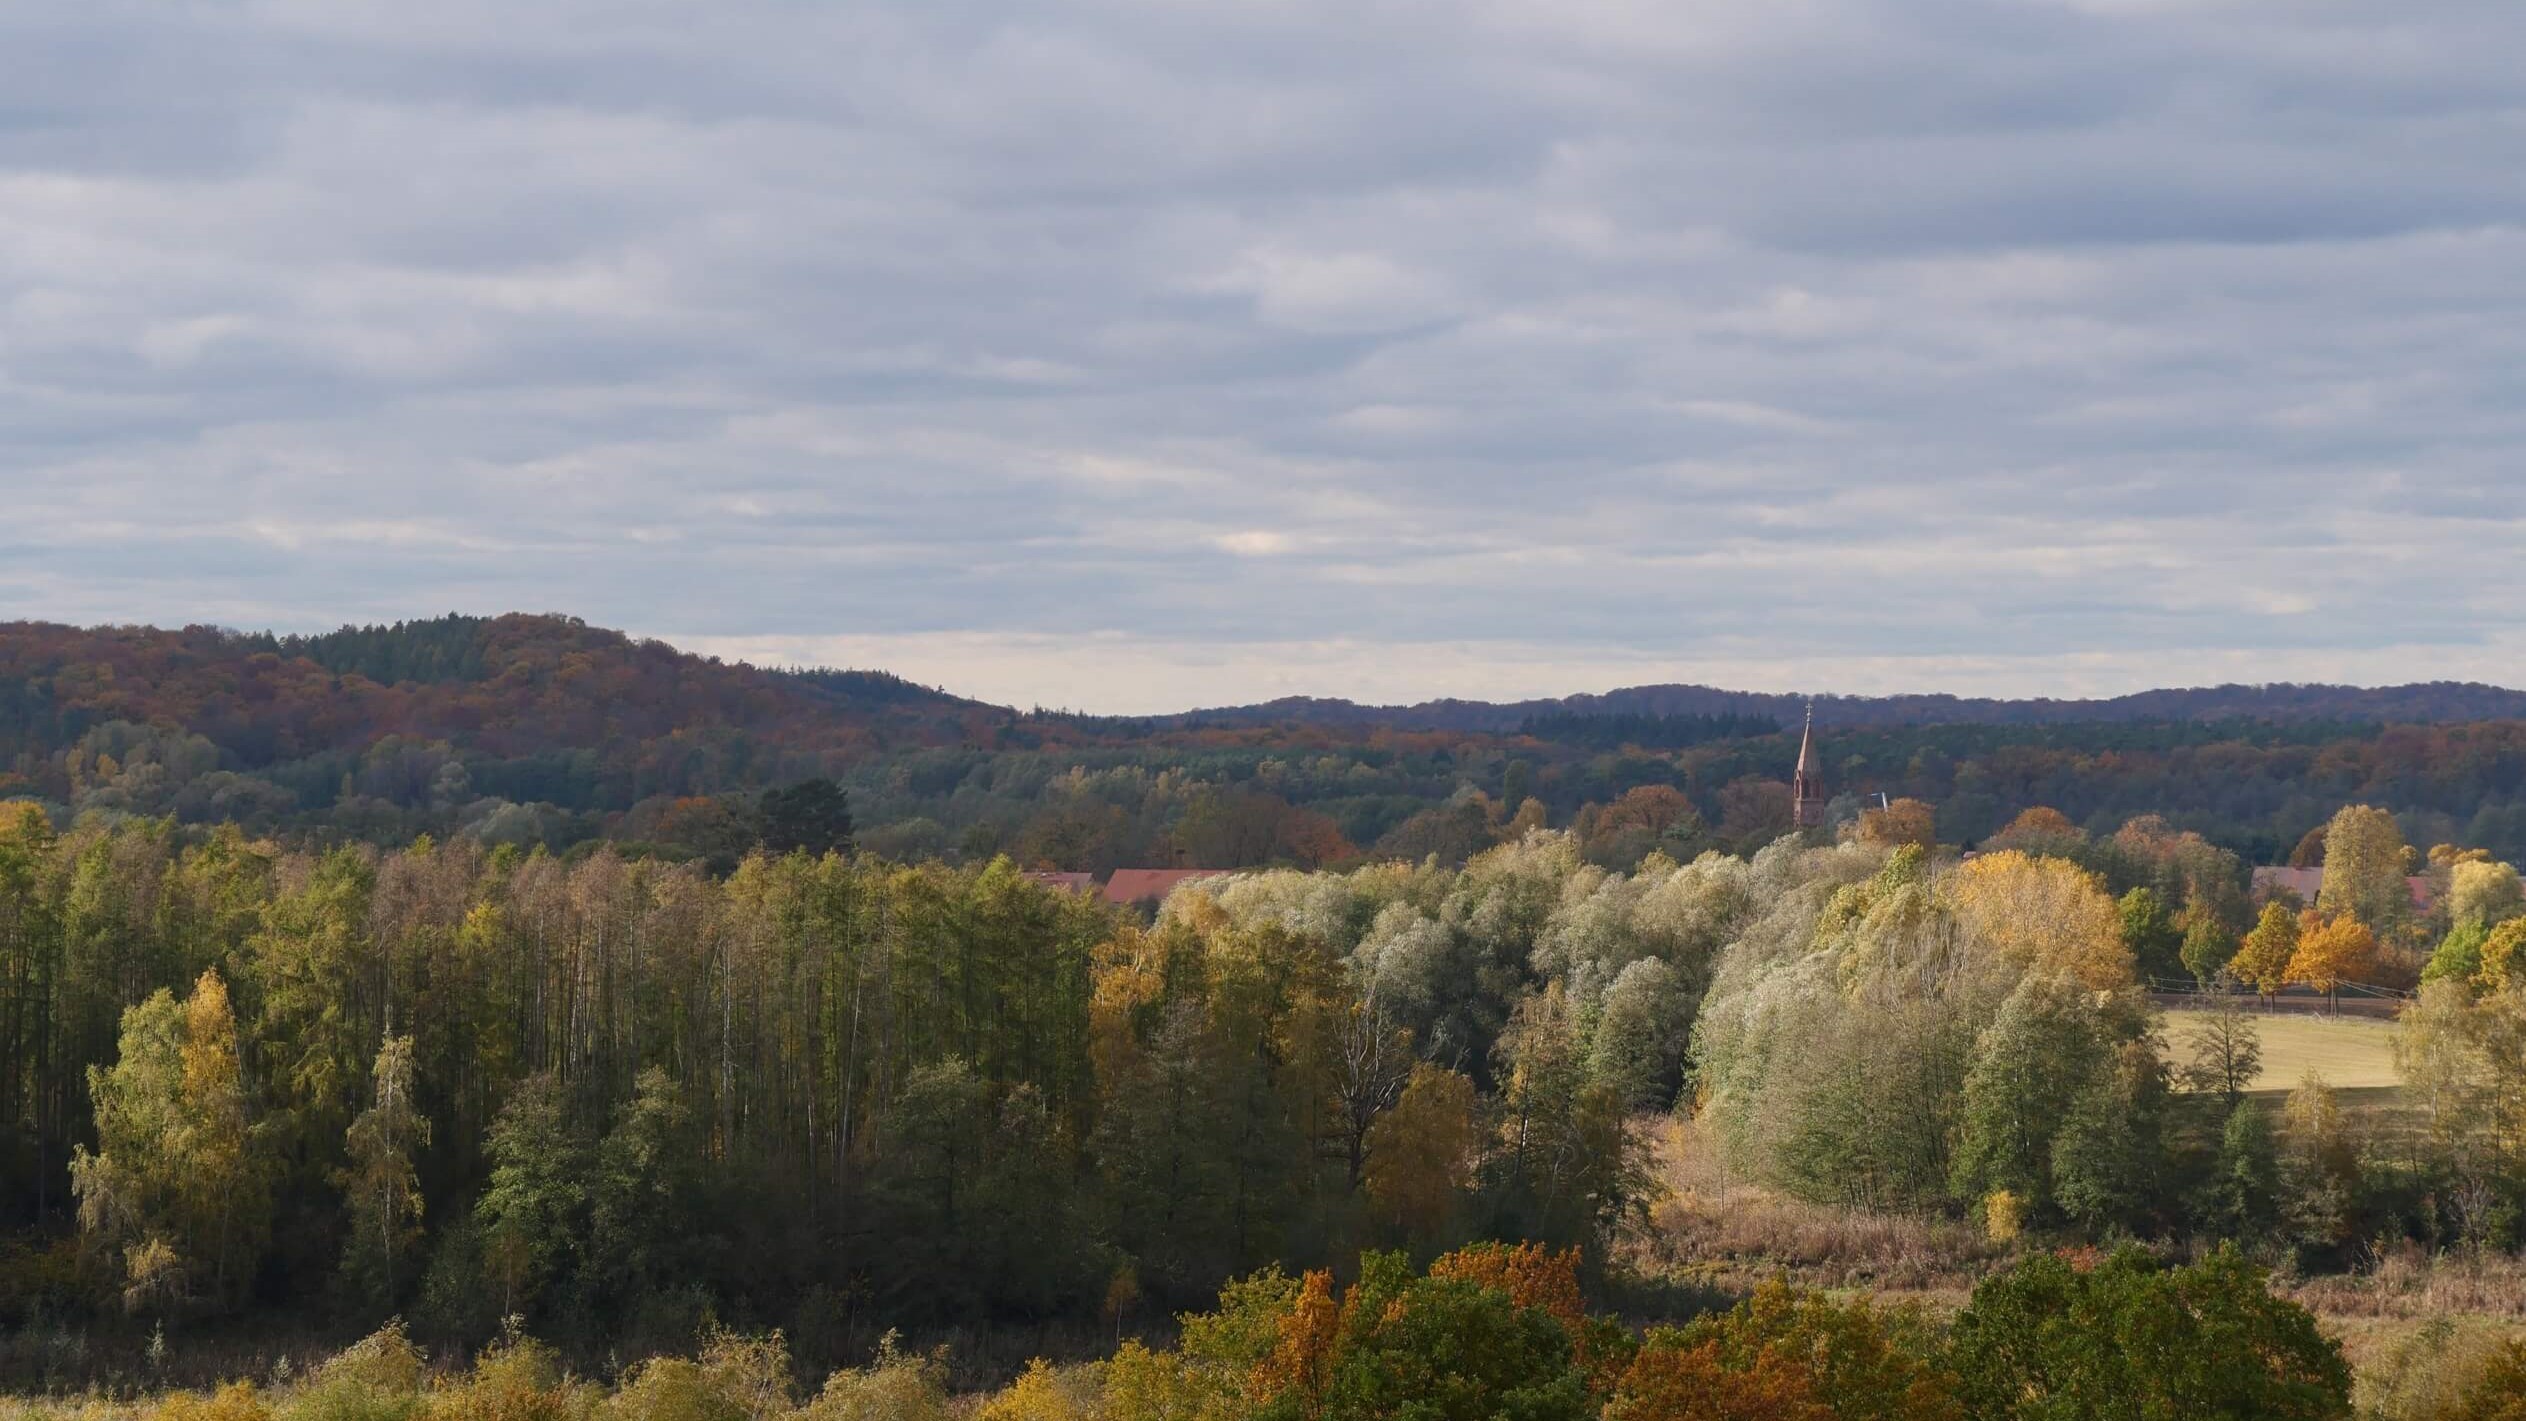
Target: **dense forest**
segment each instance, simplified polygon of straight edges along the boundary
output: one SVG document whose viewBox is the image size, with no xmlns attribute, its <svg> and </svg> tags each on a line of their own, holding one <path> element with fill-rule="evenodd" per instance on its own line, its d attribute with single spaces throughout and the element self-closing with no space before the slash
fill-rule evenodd
<svg viewBox="0 0 2526 1421">
<path fill-rule="evenodd" d="M 1937 844 L 1923 805 L 1897 801 L 1839 834 L 1785 835 L 1753 854 L 1599 866 L 1577 833 L 1535 826 L 1470 858 L 1237 874 L 1179 888 L 1153 920 L 1027 880 L 1011 863 L 902 865 L 834 843 L 749 853 L 723 876 L 691 863 L 424 838 L 400 849 L 302 847 L 160 819 L 93 817 L 62 833 L 30 802 L 0 825 L 0 1157 L 16 1240 L 0 1288 L 9 1317 L 199 1319 L 322 1308 L 333 1319 L 407 1317 L 419 1335 L 479 1345 L 511 1317 L 581 1353 L 688 1341 L 706 1321 L 785 1327 L 821 1362 L 884 1326 L 1166 1316 L 1259 1267 L 1322 1268 L 1379 1248 L 1422 1256 L 1487 1238 L 1584 1249 L 1592 1288 L 1655 1193 L 1641 1121 L 1683 1107 L 1707 1124 L 1742 1177 L 1797 1198 L 1972 1221 L 1998 1238 L 2226 1240 L 2309 1267 L 2339 1267 L 2380 1239 L 2513 1250 L 2526 1194 L 2516 1044 L 2526 1040 L 2526 892 L 2512 867 L 2448 844 L 2419 855 L 2380 809 L 2344 808 L 2323 835 L 2324 885 L 2313 905 L 2251 904 L 2236 855 L 2152 818 L 2094 837 L 2053 811 L 2030 811 L 1968 860 Z M 2313 1083 L 2276 1119 L 2246 1096 L 2254 1027 L 2235 996 L 2181 1067 L 2141 983 L 2180 974 L 2330 990 L 2347 980 L 2426 983 L 2406 1022 L 2429 1130 L 2366 1139 Z M 811 793 L 766 815 L 792 828 L 818 822 Z M 2421 905 L 2405 887 L 2411 867 L 2438 886 Z"/>
<path fill-rule="evenodd" d="M 87 813 L 231 824 L 300 841 L 398 846 L 424 834 L 562 852 L 610 841 L 620 852 L 729 866 L 751 845 L 745 809 L 762 790 L 824 776 L 845 786 L 862 842 L 893 857 L 1098 872 L 1129 864 L 1334 866 L 1383 856 L 1458 862 L 1541 823 L 1573 829 L 1604 864 L 1635 863 L 1646 851 L 1751 853 L 1784 828 L 1798 714 L 1788 699 L 1665 686 L 1550 702 L 1376 709 L 1308 702 L 1140 721 L 992 708 L 869 671 L 786 672 L 723 664 L 555 617 L 458 617 L 289 638 L 214 630 L 0 626 L 0 795 L 42 802 L 60 829 Z M 2280 862 L 2343 802 L 2374 803 L 2396 813 L 2408 838 L 2526 857 L 2526 723 L 2518 694 L 2475 685 L 2381 689 L 2277 687 L 2153 693 L 2112 702 L 1971 702 L 1939 697 L 1820 700 L 1821 765 L 1842 824 L 1882 796 L 1931 804 L 1942 841 L 1975 846 L 2030 807 L 2051 806 L 2094 835 L 2152 813 L 2256 862 Z"/>
<path fill-rule="evenodd" d="M 2229 685 L 2207 688 L 2153 690 L 2105 699 L 1994 699 L 1935 694 L 1876 696 L 1770 694 L 1671 684 L 1505 703 L 1442 699 L 1403 706 L 1364 705 L 1340 699 L 1289 697 L 1250 706 L 1203 709 L 1157 719 L 1160 724 L 1256 725 L 1311 724 L 1505 733 L 1541 719 L 1620 717 L 1709 719 L 1726 717 L 1794 724 L 1810 703 L 1830 723 L 1849 726 L 1944 724 L 2028 726 L 2071 723 L 2258 720 L 2432 723 L 2526 718 L 2526 692 L 2476 683 L 2438 682 L 2379 688 L 2313 684 Z"/>
</svg>

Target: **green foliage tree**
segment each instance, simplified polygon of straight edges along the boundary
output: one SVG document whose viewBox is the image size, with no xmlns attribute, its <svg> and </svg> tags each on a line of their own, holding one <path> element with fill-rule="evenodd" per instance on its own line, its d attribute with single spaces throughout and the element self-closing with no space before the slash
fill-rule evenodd
<svg viewBox="0 0 2526 1421">
<path fill-rule="evenodd" d="M 2187 1047 L 2190 1060 L 2183 1073 L 2184 1084 L 2193 1091 L 2219 1094 L 2225 1108 L 2232 1112 L 2260 1075 L 2262 1051 L 2259 1029 L 2232 993 L 2222 992 L 2213 998 L 2210 1009 L 2195 1016 L 2188 1029 Z"/>
<path fill-rule="evenodd" d="M 2096 1236 L 2142 1229 L 2165 1211 L 2172 1181 L 2167 1142 L 2169 1075 L 2152 1039 L 2127 1039 L 2114 1050 L 2112 1066 L 2078 1097 L 2053 1140 L 2050 1163 L 2053 1200 L 2064 1215 Z"/>
<path fill-rule="evenodd" d="M 389 1037 L 381 1046 L 371 1073 L 373 1103 L 350 1125 L 345 1142 L 346 1164 L 337 1174 L 349 1228 L 342 1265 L 346 1281 L 374 1304 L 392 1305 L 410 1276 L 409 1259 L 421 1241 L 424 1203 L 414 1157 L 431 1142 L 431 1123 L 419 1110 L 412 1038 Z"/>
<path fill-rule="evenodd" d="M 2490 935 L 2490 929 L 2477 922 L 2460 921 L 2444 936 L 2422 971 L 2423 982 L 2452 981 L 2470 988 L 2483 969 L 2483 949 Z"/>
<path fill-rule="evenodd" d="M 1256 1414 L 1263 1418 L 1321 1417 L 1321 1421 L 1375 1421 L 1407 1415 L 1438 1421 L 1483 1421 L 1500 1416 L 1580 1421 L 1597 1411 L 1565 1322 L 1540 1306 L 1522 1306 L 1501 1289 L 1465 1278 L 1413 1277 L 1401 1254 L 1363 1257 L 1361 1276 L 1335 1314 L 1308 1307 L 1304 1296 L 1285 1322 L 1275 1354 L 1277 1383 Z"/>
<path fill-rule="evenodd" d="M 594 1151 L 586 1187 L 588 1214 L 583 1281 L 598 1295 L 620 1307 L 634 1306 L 644 1296 L 692 1275 L 699 1188 L 693 1169 L 701 1153 L 691 1138 L 692 1116 L 665 1070 L 652 1066 L 638 1074 L 632 1095 Z"/>
<path fill-rule="evenodd" d="M 2036 975 L 2027 977 L 2007 999 L 1979 1041 L 1977 1059 L 1964 1080 L 1952 1186 L 1958 1198 L 1972 1202 L 2000 1189 L 2042 1207 L 2056 1203 L 2055 1147 L 2064 1126 L 2094 1094 L 2111 1090 L 2113 1046 L 2087 995 L 2065 978 Z"/>
<path fill-rule="evenodd" d="M 485 1262 L 500 1299 L 502 1315 L 523 1313 L 574 1257 L 584 1233 L 585 1144 L 568 1123 L 558 1082 L 550 1075 L 536 1075 L 519 1083 L 493 1123 L 487 1143 L 491 1167 L 486 1187 L 474 1206 L 474 1217 L 482 1233 Z"/>
<path fill-rule="evenodd" d="M 1654 1335 L 1641 1351 L 1644 1357 L 1663 1346 L 1687 1349 L 1706 1346 L 1722 1373 L 1758 1373 L 1770 1358 L 1792 1367 L 1823 1414 L 1843 1421 L 1957 1421 L 1964 1415 L 1953 1397 L 1953 1380 L 1944 1370 L 1938 1325 L 1916 1308 L 1882 1308 L 1863 1298 L 1841 1300 L 1772 1282 L 1726 1312 L 1703 1319 L 1665 1338 Z"/>
<path fill-rule="evenodd" d="M 2268 1115 L 2251 1100 L 2238 1102 L 2227 1113 L 2214 1166 L 2203 1193 L 2201 1216 L 2220 1236 L 2254 1239 L 2267 1235 L 2277 1220 L 2280 1192 L 2277 1144 Z"/>
<path fill-rule="evenodd" d="M 759 803 L 762 843 L 772 853 L 804 852 L 814 858 L 830 853 L 850 854 L 854 846 L 853 822 L 846 791 L 832 779 L 819 777 L 764 792 Z"/>
<path fill-rule="evenodd" d="M 1605 991 L 1591 1033 L 1588 1072 L 1628 1110 L 1663 1109 L 1674 1102 L 1689 1041 L 1692 995 L 1683 972 L 1661 957 L 1644 957 L 1625 966 Z"/>
<path fill-rule="evenodd" d="M 1981 1283 L 1954 1323 L 1950 1355 L 1963 1405 L 1974 1418 L 2042 1418 L 2046 1421 L 2137 1417 L 2217 1421 L 2282 1421 L 2349 1416 L 2350 1368 L 2303 1307 L 2270 1294 L 2264 1272 L 2227 1247 L 2196 1264 L 2165 1269 L 2138 1250 L 2125 1247 L 2085 1270 L 2058 1256 L 2036 1255 Z"/>
<path fill-rule="evenodd" d="M 2154 889 L 2144 886 L 2129 889 L 2116 904 L 2123 944 L 2130 953 L 2140 975 L 2146 978 L 2173 977 L 2186 970 L 2181 954 L 2184 941 L 2183 931 L 2166 901 Z"/>
<path fill-rule="evenodd" d="M 84 1237 L 121 1255 L 119 1286 L 127 1308 L 159 1310 L 191 1296 L 220 1309 L 238 1304 L 269 1233 L 268 1177 L 252 1131 L 233 1013 L 225 984 L 215 971 L 205 971 L 184 1003 L 162 990 L 125 1013 L 116 1065 L 90 1069 L 89 1088 L 96 1105 L 98 1152 L 78 1151 L 70 1164 Z"/>
<path fill-rule="evenodd" d="M 2359 1188 L 2360 1151 L 2335 1092 L 2311 1071 L 2291 1093 L 2282 1109 L 2278 1180 L 2279 1211 L 2286 1231 L 2303 1250 L 2327 1250 L 2354 1242 L 2353 1204 Z"/>
<path fill-rule="evenodd" d="M 2203 990 L 2211 989 L 2227 971 L 2239 948 L 2238 936 L 2215 918 L 2206 914 L 2197 916 L 2185 927 L 2180 952 L 2181 963 Z"/>
<path fill-rule="evenodd" d="M 1592 1242 L 1620 1218 L 1645 1187 L 1641 1148 L 1626 1119 L 1626 1103 L 1611 1085 L 1591 1077 L 1585 1061 L 1581 1025 L 1557 983 L 1522 1002 L 1500 1045 L 1504 1060 L 1499 1131 L 1487 1185 L 1496 1227 L 1506 1236 L 1569 1243 Z"/>
</svg>

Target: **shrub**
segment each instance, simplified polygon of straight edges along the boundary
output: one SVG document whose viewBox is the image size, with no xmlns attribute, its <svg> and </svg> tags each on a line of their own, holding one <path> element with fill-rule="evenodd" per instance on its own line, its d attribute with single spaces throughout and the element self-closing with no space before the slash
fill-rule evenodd
<svg viewBox="0 0 2526 1421">
<path fill-rule="evenodd" d="M 1916 1309 L 1880 1309 L 1862 1298 L 1844 1302 L 1771 1283 L 1725 1314 L 1696 1321 L 1677 1335 L 1682 1346 L 1708 1346 L 1722 1366 L 1750 1375 L 1766 1371 L 1772 1358 L 1804 1375 L 1809 1393 L 1839 1421 L 1960 1421 L 1962 1412 L 1953 1396 L 1953 1380 L 1935 1362 L 1940 1343 L 1935 1327 Z"/>
<path fill-rule="evenodd" d="M 945 1421 L 948 1411 L 944 1355 L 921 1356 L 900 1351 L 897 1334 L 890 1332 L 881 1341 L 877 1357 L 867 1368 L 838 1370 L 828 1377 L 822 1390 L 799 1414 L 801 1421 Z"/>
<path fill-rule="evenodd" d="M 586 1421 L 595 1412 L 595 1398 L 588 1388 L 571 1382 L 563 1373 L 552 1349 L 512 1331 L 502 1342 L 482 1353 L 468 1379 L 433 1394 L 430 1421 Z"/>
<path fill-rule="evenodd" d="M 2526 1421 L 2526 1346 L 2511 1340 L 2494 1353 L 2481 1375 L 2467 1388 L 2452 1410 L 2445 1413 L 2446 1421 Z"/>
<path fill-rule="evenodd" d="M 407 1421 L 423 1408 L 424 1400 L 422 1389 L 424 1358 L 408 1339 L 400 1321 L 394 1321 L 322 1364 L 280 1410 L 282 1421 Z"/>
<path fill-rule="evenodd" d="M 1960 1398 L 1975 1418 L 2057 1421 L 2128 1417 L 2284 1421 L 2348 1416 L 2350 1373 L 2337 1344 L 2322 1335 L 2306 1309 L 2269 1293 L 2265 1273 L 2229 1247 L 2190 1267 L 2162 1270 L 2144 1251 L 2126 1247 L 2084 1268 L 2056 1255 L 2035 1256 L 1981 1284 L 1953 1326 L 1951 1354 Z"/>
<path fill-rule="evenodd" d="M 1056 1368 L 1040 1358 L 1032 1360 L 1024 1373 L 975 1412 L 976 1421 L 1090 1421 L 1101 1413 L 1093 1376 L 1083 1368 Z"/>
<path fill-rule="evenodd" d="M 232 1382 L 207 1395 L 189 1392 L 174 1392 L 162 1397 L 147 1415 L 147 1421 L 270 1421 L 271 1413 L 251 1382 Z"/>
<path fill-rule="evenodd" d="M 1435 1421 L 1472 1421 L 1506 1414 L 1536 1421 L 1578 1421 L 1595 1413 L 1585 1372 L 1574 1357 L 1573 1339 L 1561 1320 L 1539 1307 L 1520 1307 L 1504 1289 L 1464 1278 L 1412 1278 L 1400 1254 L 1368 1254 L 1363 1260 L 1363 1277 L 1347 1294 L 1329 1337 L 1329 1350 L 1307 1373 L 1323 1378 L 1320 1392 L 1298 1384 L 1283 1388 L 1262 1415 L 1323 1417 L 1327 1421 L 1369 1421 L 1406 1414 Z M 1297 1315 L 1307 1311 L 1303 1293 Z"/>
</svg>

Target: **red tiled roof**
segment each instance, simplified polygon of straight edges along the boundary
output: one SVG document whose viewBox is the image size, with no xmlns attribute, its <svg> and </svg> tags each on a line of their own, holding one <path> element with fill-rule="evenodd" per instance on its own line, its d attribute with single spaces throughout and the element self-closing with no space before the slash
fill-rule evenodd
<svg viewBox="0 0 2526 1421">
<path fill-rule="evenodd" d="M 2252 870 L 2252 887 L 2255 897 L 2267 897 L 2278 889 L 2287 888 L 2312 905 L 2320 893 L 2324 872 L 2321 867 L 2302 868 L 2259 866 Z M 2408 876 L 2407 885 L 2414 907 L 2425 910 L 2431 905 L 2430 880 L 2423 876 Z"/>
<path fill-rule="evenodd" d="M 1117 869 L 1105 885 L 1102 896 L 1110 903 L 1127 905 L 1150 901 L 1162 901 L 1178 885 L 1188 881 L 1222 875 L 1223 870 L 1195 869 Z"/>
</svg>

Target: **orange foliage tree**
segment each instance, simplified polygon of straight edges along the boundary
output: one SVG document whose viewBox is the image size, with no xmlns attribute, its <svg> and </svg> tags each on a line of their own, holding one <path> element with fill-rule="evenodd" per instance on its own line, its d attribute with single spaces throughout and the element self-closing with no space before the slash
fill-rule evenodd
<svg viewBox="0 0 2526 1421">
<path fill-rule="evenodd" d="M 1925 849 L 1934 848 L 1936 844 L 1935 808 L 1927 802 L 1912 798 L 1898 798 L 1883 807 L 1862 811 L 1856 832 L 1862 842 L 1892 846 L 1917 845 Z"/>
<path fill-rule="evenodd" d="M 2342 983 L 2356 981 L 2373 968 L 2377 952 L 2377 941 L 2367 925 L 2347 913 L 2328 919 L 2312 908 L 2302 915 L 2296 948 L 2284 973 L 2288 982 L 2307 985 L 2326 994 L 2329 1008 L 2336 1005 L 2337 992 Z"/>
</svg>

